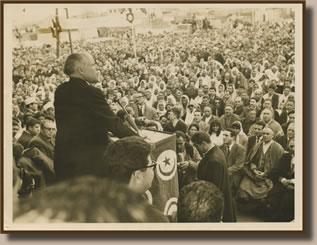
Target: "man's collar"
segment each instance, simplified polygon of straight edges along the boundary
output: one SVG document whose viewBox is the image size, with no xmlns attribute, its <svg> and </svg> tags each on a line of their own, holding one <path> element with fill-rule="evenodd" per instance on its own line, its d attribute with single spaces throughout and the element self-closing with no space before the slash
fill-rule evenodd
<svg viewBox="0 0 317 245">
<path fill-rule="evenodd" d="M 269 145 L 274 141 L 272 140 L 266 143 L 264 142 L 263 141 L 264 145 Z"/>
</svg>

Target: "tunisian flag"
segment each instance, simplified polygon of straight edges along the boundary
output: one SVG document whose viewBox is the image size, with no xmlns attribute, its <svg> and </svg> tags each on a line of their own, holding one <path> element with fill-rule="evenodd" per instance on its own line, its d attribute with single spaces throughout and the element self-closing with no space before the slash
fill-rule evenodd
<svg viewBox="0 0 317 245">
<path fill-rule="evenodd" d="M 155 174 L 151 189 L 146 192 L 149 202 L 161 210 L 165 215 L 169 217 L 170 221 L 176 221 L 177 213 L 177 202 L 179 193 L 178 184 L 177 164 L 176 147 L 176 136 L 171 134 L 154 131 L 147 130 L 143 130 L 139 133 L 143 136 L 146 136 L 145 140 L 153 145 L 152 159 L 157 162 L 157 166 L 155 170 Z"/>
</svg>

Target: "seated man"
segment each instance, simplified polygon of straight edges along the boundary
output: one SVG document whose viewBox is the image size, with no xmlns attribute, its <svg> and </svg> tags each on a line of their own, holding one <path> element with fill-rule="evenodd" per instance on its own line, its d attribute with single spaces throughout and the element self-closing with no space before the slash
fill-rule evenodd
<svg viewBox="0 0 317 245">
<path fill-rule="evenodd" d="M 28 145 L 28 148 L 32 147 L 36 147 L 43 153 L 52 160 L 54 159 L 54 151 L 55 143 L 54 138 L 56 130 L 56 126 L 54 122 L 46 119 L 41 125 L 41 129 L 40 133 L 32 138 Z"/>
<path fill-rule="evenodd" d="M 236 136 L 236 132 L 232 129 L 229 128 L 223 132 L 223 136 L 224 144 L 220 146 L 220 148 L 224 153 L 226 157 L 229 177 L 231 181 L 232 187 L 232 191 L 234 196 L 237 194 L 239 186 L 241 181 L 242 175 L 242 170 L 244 166 L 246 153 L 246 150 L 242 145 L 235 143 L 234 139 Z"/>
<path fill-rule="evenodd" d="M 295 149 L 295 140 L 291 139 L 288 145 L 289 151 L 284 153 L 280 159 L 277 165 L 273 168 L 269 174 L 269 178 L 273 181 L 274 185 L 273 189 L 269 192 L 268 196 L 268 200 L 271 207 L 272 221 L 281 222 L 291 222 L 294 218 L 294 178 L 295 176 L 294 171 L 295 157 L 294 159 Z"/>
<path fill-rule="evenodd" d="M 222 193 L 213 183 L 206 181 L 201 180 L 197 181 L 185 186 L 180 192 L 178 203 L 178 222 L 221 222 L 223 214 L 224 206 L 224 199 Z"/>
<path fill-rule="evenodd" d="M 90 176 L 83 176 L 61 182 L 35 193 L 32 198 L 24 200 L 16 210 L 14 214 L 14 223 L 38 223 L 40 219 L 40 223 L 120 223 L 143 222 L 164 222 L 164 218 L 160 215 L 141 197 L 124 185 L 104 179 L 100 179 Z"/>
<path fill-rule="evenodd" d="M 29 143 L 32 138 L 40 132 L 40 121 L 36 119 L 32 118 L 31 118 L 26 121 L 26 128 L 23 132 L 22 134 L 18 139 L 18 143 L 20 143 L 25 149 L 27 148 Z"/>
<path fill-rule="evenodd" d="M 284 152 L 282 146 L 273 140 L 274 132 L 269 128 L 263 128 L 263 139 L 261 143 L 255 145 L 250 151 L 247 157 L 246 161 L 245 172 L 246 174 L 243 178 L 240 185 L 239 196 L 242 199 L 246 200 L 253 199 L 257 200 L 266 199 L 268 192 L 272 189 L 273 185 L 272 181 L 268 177 L 269 172 L 275 167 Z"/>
<path fill-rule="evenodd" d="M 295 134 L 295 125 L 294 123 L 290 123 L 288 126 L 286 135 L 276 137 L 276 142 L 277 142 L 283 147 L 285 151 L 287 151 L 289 150 L 288 147 L 290 140 L 294 140 Z"/>
</svg>

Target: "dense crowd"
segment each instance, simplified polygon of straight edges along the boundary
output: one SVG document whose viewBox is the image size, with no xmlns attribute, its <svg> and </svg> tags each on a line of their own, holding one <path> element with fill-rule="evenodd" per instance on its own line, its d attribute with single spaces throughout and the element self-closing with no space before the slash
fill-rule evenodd
<svg viewBox="0 0 317 245">
<path fill-rule="evenodd" d="M 137 56 L 134 57 L 133 46 L 123 40 L 115 40 L 89 43 L 73 42 L 74 52 L 86 52 L 92 55 L 95 61 L 99 81 L 95 86 L 101 90 L 114 113 L 130 128 L 129 120 L 131 117 L 138 128 L 170 132 L 176 134 L 176 144 L 180 190 L 193 184 L 198 179 L 197 168 L 204 154 L 197 139 L 197 132 L 203 132 L 208 135 L 212 144 L 219 146 L 225 156 L 229 176 L 232 195 L 242 209 L 253 201 L 257 204 L 255 212 L 264 212 L 263 205 L 270 214 L 271 220 L 278 221 L 291 221 L 294 217 L 294 155 L 295 115 L 295 52 L 294 45 L 295 23 L 283 21 L 279 23 L 232 26 L 220 29 L 198 30 L 193 33 L 183 33 L 165 32 L 161 34 L 140 34 L 136 35 Z M 41 47 L 26 47 L 22 45 L 13 49 L 13 142 L 15 166 L 23 178 L 23 183 L 18 192 L 20 199 L 29 198 L 30 190 L 43 187 L 43 181 L 38 180 L 33 176 L 26 178 L 29 172 L 37 172 L 31 162 L 41 158 L 46 164 L 38 178 L 45 178 L 45 186 L 54 181 L 54 150 L 56 129 L 54 111 L 54 92 L 58 86 L 68 80 L 62 69 L 70 52 L 68 43 L 62 43 L 59 58 L 55 56 L 55 47 L 46 44 Z M 180 220 L 187 221 L 181 214 Z"/>
</svg>

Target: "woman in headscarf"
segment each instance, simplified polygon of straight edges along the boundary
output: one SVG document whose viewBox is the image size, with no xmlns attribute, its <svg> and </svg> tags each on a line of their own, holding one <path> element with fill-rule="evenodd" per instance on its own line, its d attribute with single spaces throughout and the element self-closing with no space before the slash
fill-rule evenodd
<svg viewBox="0 0 317 245">
<path fill-rule="evenodd" d="M 236 132 L 235 143 L 237 143 L 241 145 L 247 149 L 248 139 L 247 135 L 244 133 L 242 125 L 240 121 L 236 121 L 232 123 L 231 128 Z"/>
<path fill-rule="evenodd" d="M 165 101 L 162 101 L 162 100 L 158 102 L 157 107 L 156 109 L 159 116 L 160 117 L 165 115 L 166 113 L 165 105 L 166 105 Z"/>
<path fill-rule="evenodd" d="M 163 93 L 166 89 L 166 85 L 162 80 L 159 84 L 159 89 L 158 87 L 159 91 L 163 91 Z"/>
<path fill-rule="evenodd" d="M 223 98 L 225 90 L 225 86 L 223 84 L 219 84 L 216 95 L 221 98 Z"/>
<path fill-rule="evenodd" d="M 187 95 L 182 95 L 181 98 L 181 108 L 182 106 L 181 115 L 181 119 L 184 120 L 185 120 L 185 119 L 187 112 L 187 107 L 189 104 L 189 99 Z"/>
</svg>

